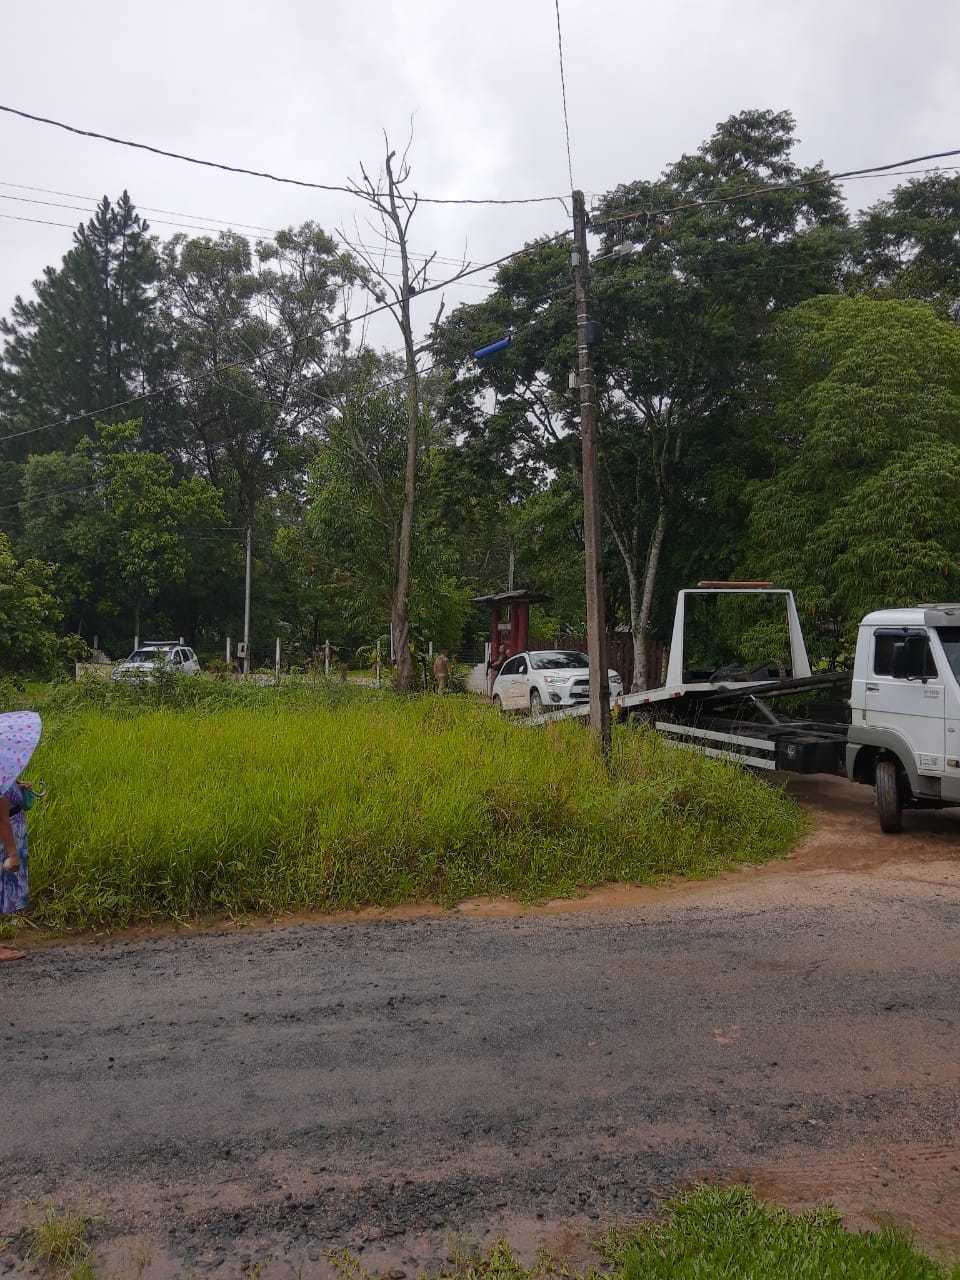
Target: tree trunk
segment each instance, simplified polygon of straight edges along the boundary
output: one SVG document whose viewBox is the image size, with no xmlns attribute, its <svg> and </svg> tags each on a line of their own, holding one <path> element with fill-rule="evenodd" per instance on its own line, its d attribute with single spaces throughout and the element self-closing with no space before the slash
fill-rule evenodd
<svg viewBox="0 0 960 1280">
<path fill-rule="evenodd" d="M 632 691 L 641 691 L 649 688 L 649 676 L 647 660 L 647 643 L 649 632 L 649 624 L 658 569 L 665 534 L 667 515 L 665 499 L 661 493 L 658 503 L 657 518 L 651 537 L 644 569 L 643 590 L 637 628 L 634 633 L 635 669 Z"/>
<path fill-rule="evenodd" d="M 409 641 L 409 598 L 418 455 L 419 389 L 410 308 L 412 291 L 405 230 L 397 207 L 394 177 L 389 154 L 386 163 L 391 214 L 398 233 L 397 238 L 401 257 L 400 326 L 404 341 L 405 371 L 407 398 L 407 437 L 404 496 L 401 516 L 396 581 L 391 612 L 396 660 L 396 689 L 401 693 L 409 691 L 413 686 L 414 670 Z"/>
<path fill-rule="evenodd" d="M 641 678 L 646 678 L 645 655 L 645 639 L 641 633 L 639 599 L 639 585 L 635 565 L 625 558 L 625 564 L 628 592 L 629 617 L 634 657 L 632 682 L 630 692 L 637 692 L 647 687 L 640 683 Z"/>
<path fill-rule="evenodd" d="M 396 687 L 398 692 L 408 692 L 413 685 L 414 669 L 409 640 L 409 598 L 418 455 L 419 391 L 408 297 L 404 297 L 401 306 L 402 327 L 405 344 L 405 352 L 408 420 L 404 496 L 400 525 L 397 562 L 397 573 L 391 612 L 396 660 Z M 403 267 L 406 272 L 405 242 L 401 241 Z"/>
<path fill-rule="evenodd" d="M 632 538 L 624 533 L 608 515 L 607 523 L 624 564 L 628 590 L 629 621 L 634 653 L 633 676 L 630 692 L 640 691 L 642 687 L 638 682 L 644 666 L 644 642 L 640 629 L 640 616 L 639 587 L 634 551 L 637 540 L 635 527 Z"/>
</svg>

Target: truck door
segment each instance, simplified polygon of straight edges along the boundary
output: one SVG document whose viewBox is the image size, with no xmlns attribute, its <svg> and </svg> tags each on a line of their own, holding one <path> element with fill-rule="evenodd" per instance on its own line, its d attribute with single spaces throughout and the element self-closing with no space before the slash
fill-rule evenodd
<svg viewBox="0 0 960 1280">
<path fill-rule="evenodd" d="M 939 626 L 935 628 L 939 647 L 934 643 L 935 659 L 938 664 L 943 666 L 945 715 L 945 762 L 942 793 L 944 799 L 960 800 L 960 626 Z"/>
<path fill-rule="evenodd" d="M 874 630 L 872 659 L 865 681 L 866 724 L 896 731 L 910 746 L 918 771 L 921 775 L 942 777 L 944 772 L 945 730 L 944 676 L 938 669 L 925 628 L 879 627 Z"/>
</svg>

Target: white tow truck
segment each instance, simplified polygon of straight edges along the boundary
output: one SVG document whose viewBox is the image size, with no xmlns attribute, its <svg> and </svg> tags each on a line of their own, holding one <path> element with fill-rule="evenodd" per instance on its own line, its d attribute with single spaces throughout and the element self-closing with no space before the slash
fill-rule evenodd
<svg viewBox="0 0 960 1280">
<path fill-rule="evenodd" d="M 874 787 L 881 829 L 892 834 L 901 831 L 904 808 L 937 808 L 960 804 L 960 604 L 936 604 L 871 612 L 859 625 L 853 671 L 812 673 L 793 594 L 765 583 L 705 583 L 679 592 L 664 687 L 621 696 L 613 705 L 617 720 L 649 725 L 678 745 L 758 769 L 802 773 L 846 774 L 852 781 Z M 712 670 L 686 665 L 688 605 L 694 597 L 764 597 L 782 605 L 790 662 L 774 659 L 751 669 L 733 662 Z M 542 717 L 585 716 L 588 708 L 576 707 Z"/>
</svg>

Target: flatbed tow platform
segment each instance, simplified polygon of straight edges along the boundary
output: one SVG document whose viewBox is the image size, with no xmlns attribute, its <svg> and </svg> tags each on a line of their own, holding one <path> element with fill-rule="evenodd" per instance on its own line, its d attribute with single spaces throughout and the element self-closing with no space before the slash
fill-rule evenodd
<svg viewBox="0 0 960 1280">
<path fill-rule="evenodd" d="M 666 683 L 662 688 L 623 695 L 612 704 L 612 714 L 618 722 L 649 726 L 677 745 L 752 768 L 800 773 L 842 774 L 849 722 L 850 672 L 811 672 L 792 592 L 765 584 L 705 584 L 679 592 Z M 774 661 L 750 671 L 722 668 L 713 673 L 687 670 L 684 665 L 687 597 L 722 595 L 783 597 L 791 655 L 789 667 Z M 806 700 L 810 695 L 829 693 L 834 698 L 806 707 L 808 715 L 779 714 L 771 704 L 781 699 Z M 544 713 L 539 721 L 588 717 L 590 708 L 585 704 Z"/>
</svg>

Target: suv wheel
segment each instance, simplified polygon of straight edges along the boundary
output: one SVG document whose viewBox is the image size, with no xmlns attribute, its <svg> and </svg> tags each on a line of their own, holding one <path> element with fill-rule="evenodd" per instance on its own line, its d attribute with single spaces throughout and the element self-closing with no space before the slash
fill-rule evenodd
<svg viewBox="0 0 960 1280">
<path fill-rule="evenodd" d="M 543 705 L 541 695 L 535 687 L 530 694 L 530 712 L 531 716 L 540 716 L 543 711 Z"/>
</svg>

